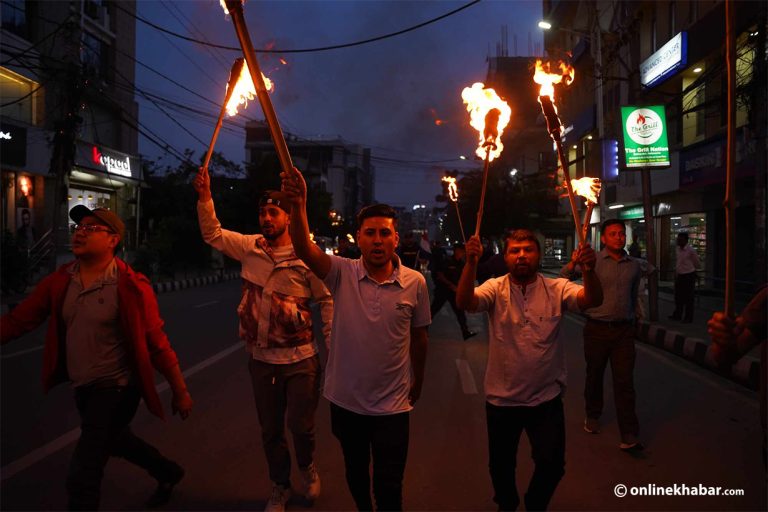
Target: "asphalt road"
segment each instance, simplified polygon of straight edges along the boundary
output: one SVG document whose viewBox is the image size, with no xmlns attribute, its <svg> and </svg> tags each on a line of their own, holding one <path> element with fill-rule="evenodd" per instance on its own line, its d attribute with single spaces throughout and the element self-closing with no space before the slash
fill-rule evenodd
<svg viewBox="0 0 768 512">
<path fill-rule="evenodd" d="M 568 348 L 569 386 L 565 396 L 567 438 L 566 473 L 550 505 L 555 510 L 766 510 L 766 474 L 760 456 L 761 437 L 757 395 L 678 358 L 638 344 L 636 375 L 641 437 L 647 448 L 643 458 L 633 458 L 620 450 L 608 373 L 603 431 L 598 436 L 583 433 L 583 362 L 579 319 L 566 316 L 560 336 Z M 166 329 L 181 360 L 196 406 L 187 422 L 174 417 L 163 423 L 141 408 L 132 425 L 136 432 L 186 468 L 187 474 L 166 508 L 176 510 L 262 510 L 270 489 L 247 370 L 247 358 L 238 339 L 235 313 L 240 283 L 230 282 L 160 295 L 159 299 Z M 487 452 L 482 383 L 487 352 L 486 322 L 482 315 L 470 315 L 470 326 L 481 333 L 466 343 L 447 305 L 436 317 L 431 329 L 426 383 L 421 399 L 411 417 L 411 442 L 405 480 L 405 508 L 412 510 L 495 510 L 487 468 Z M 43 333 L 42 328 L 2 348 L 0 403 L 0 468 L 0 509 L 5 510 L 54 510 L 66 507 L 64 481 L 79 422 L 68 387 L 60 386 L 44 397 L 40 390 L 41 349 Z M 328 403 L 322 399 L 318 412 L 318 445 L 316 459 L 324 489 L 312 510 L 352 510 L 354 506 L 346 486 L 340 449 L 330 430 Z M 103 483 L 103 510 L 138 510 L 155 487 L 152 478 L 119 458 L 110 460 Z M 676 485 L 743 490 L 742 496 L 632 496 L 640 487 Z M 528 445 L 524 435 L 518 459 L 518 488 L 523 494 L 533 469 Z M 614 487 L 626 484 L 629 496 L 615 497 Z M 304 504 L 294 499 L 288 508 L 305 511 Z M 170 410 L 167 389 L 160 394 Z"/>
</svg>

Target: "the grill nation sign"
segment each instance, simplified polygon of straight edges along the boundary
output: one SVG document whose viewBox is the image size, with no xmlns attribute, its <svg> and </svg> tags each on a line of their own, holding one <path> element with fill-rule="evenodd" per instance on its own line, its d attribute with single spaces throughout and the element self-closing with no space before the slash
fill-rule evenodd
<svg viewBox="0 0 768 512">
<path fill-rule="evenodd" d="M 665 111 L 664 106 L 624 106 L 621 107 L 625 158 L 625 167 L 630 168 L 653 167 L 669 167 L 670 163 Z"/>
</svg>

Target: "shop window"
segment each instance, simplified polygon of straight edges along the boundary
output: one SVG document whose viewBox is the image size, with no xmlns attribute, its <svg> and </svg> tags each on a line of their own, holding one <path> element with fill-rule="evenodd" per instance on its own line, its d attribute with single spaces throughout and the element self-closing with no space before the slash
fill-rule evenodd
<svg viewBox="0 0 768 512">
<path fill-rule="evenodd" d="M 2 20 L 2 29 L 9 31 L 24 38 L 28 37 L 27 29 L 26 10 L 26 4 L 25 0 L 3 0 L 0 6 L 0 13 Z"/>
<path fill-rule="evenodd" d="M 90 209 L 101 208 L 114 209 L 112 194 L 107 192 L 74 187 L 68 189 L 68 211 L 78 205 L 84 205 Z M 70 220 L 70 224 L 74 223 Z"/>
<path fill-rule="evenodd" d="M 0 97 L 2 97 L 4 106 L 0 109 L 0 115 L 12 119 L 31 124 L 35 124 L 36 110 L 35 106 L 41 85 L 5 68 L 0 68 Z"/>
<path fill-rule="evenodd" d="M 98 77 L 106 80 L 108 67 L 109 63 L 108 56 L 109 45 L 89 32 L 84 31 L 82 36 L 81 47 L 81 60 L 83 67 L 83 72 L 87 75 Z"/>
<path fill-rule="evenodd" d="M 697 78 L 690 77 L 684 77 L 682 81 L 682 87 L 684 92 L 682 105 L 683 117 L 683 145 L 688 145 L 703 139 L 705 134 L 705 112 L 702 106 L 704 102 L 705 94 L 705 88 L 703 84 L 690 90 L 688 90 Z"/>
<path fill-rule="evenodd" d="M 748 124 L 750 103 L 754 98 L 749 87 L 753 80 L 754 75 L 756 51 L 757 33 L 758 28 L 754 27 L 739 36 L 736 43 L 736 64 L 735 68 L 737 92 L 736 101 L 736 126 L 740 127 Z"/>
<path fill-rule="evenodd" d="M 689 245 L 695 249 L 701 263 L 701 269 L 707 268 L 705 262 L 707 241 L 706 222 L 706 214 L 702 213 L 693 213 L 689 214 L 679 215 L 670 217 L 670 228 L 669 237 L 671 256 L 673 262 L 675 256 L 676 238 L 678 233 L 688 233 L 689 237 Z"/>
</svg>

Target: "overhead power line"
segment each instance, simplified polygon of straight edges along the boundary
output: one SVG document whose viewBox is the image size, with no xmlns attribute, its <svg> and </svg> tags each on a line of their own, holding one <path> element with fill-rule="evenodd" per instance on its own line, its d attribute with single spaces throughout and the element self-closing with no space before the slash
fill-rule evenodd
<svg viewBox="0 0 768 512">
<path fill-rule="evenodd" d="M 353 42 L 312 48 L 292 49 L 256 49 L 256 53 L 271 53 L 275 54 L 296 53 L 305 53 L 326 51 L 347 48 L 371 43 L 398 36 L 421 28 L 446 18 L 466 9 L 480 2 L 480 0 L 474 0 L 460 7 L 442 15 L 410 27 L 391 33 L 362 40 Z M 241 52 L 242 48 L 212 43 L 180 34 L 165 28 L 125 9 L 117 3 L 112 4 L 127 14 L 147 25 L 159 31 L 184 40 L 205 46 L 227 50 Z"/>
</svg>

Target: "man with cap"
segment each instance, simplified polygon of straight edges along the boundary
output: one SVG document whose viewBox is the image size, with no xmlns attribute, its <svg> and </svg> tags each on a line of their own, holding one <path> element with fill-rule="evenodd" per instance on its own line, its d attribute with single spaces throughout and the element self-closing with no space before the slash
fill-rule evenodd
<svg viewBox="0 0 768 512">
<path fill-rule="evenodd" d="M 45 391 L 66 380 L 73 384 L 77 409 L 81 417 L 81 433 L 72 458 L 66 484 L 70 510 L 98 510 L 103 470 L 110 456 L 121 457 L 143 468 L 158 481 L 158 487 L 147 503 L 148 507 L 161 506 L 169 500 L 173 487 L 184 477 L 184 470 L 176 463 L 162 456 L 158 450 L 132 433 L 130 423 L 142 398 L 152 413 L 163 419 L 163 409 L 155 387 L 153 367 L 165 376 L 172 391 L 172 410 L 186 420 L 193 404 L 180 369 L 178 359 L 164 331 L 155 295 L 148 279 L 114 255 L 124 235 L 125 225 L 118 216 L 104 208 L 90 209 L 80 204 L 69 211 L 73 222 L 72 251 L 76 259 L 46 277 L 25 300 L 0 320 L 0 341 L 4 344 L 30 331 L 50 316 L 43 354 L 43 386 Z"/>
<path fill-rule="evenodd" d="M 287 416 L 302 482 L 301 492 L 308 501 L 314 501 L 320 494 L 320 481 L 313 458 L 315 443 L 315 413 L 318 405 L 321 371 L 317 344 L 314 339 L 310 306 L 312 301 L 320 304 L 325 342 L 329 340 L 333 308 L 330 294 L 323 284 L 295 254 L 287 228 L 290 221 L 283 195 L 276 191 L 265 191 L 259 202 L 259 223 L 263 235 L 246 235 L 223 229 L 215 213 L 207 168 L 201 168 L 193 182 L 199 198 L 197 206 L 200 229 L 205 242 L 228 256 L 241 262 L 242 296 L 237 311 L 240 321 L 240 337 L 245 341 L 249 367 L 265 452 L 273 487 L 266 511 L 283 511 L 291 493 L 290 478 L 291 460 L 284 431 Z"/>
</svg>

